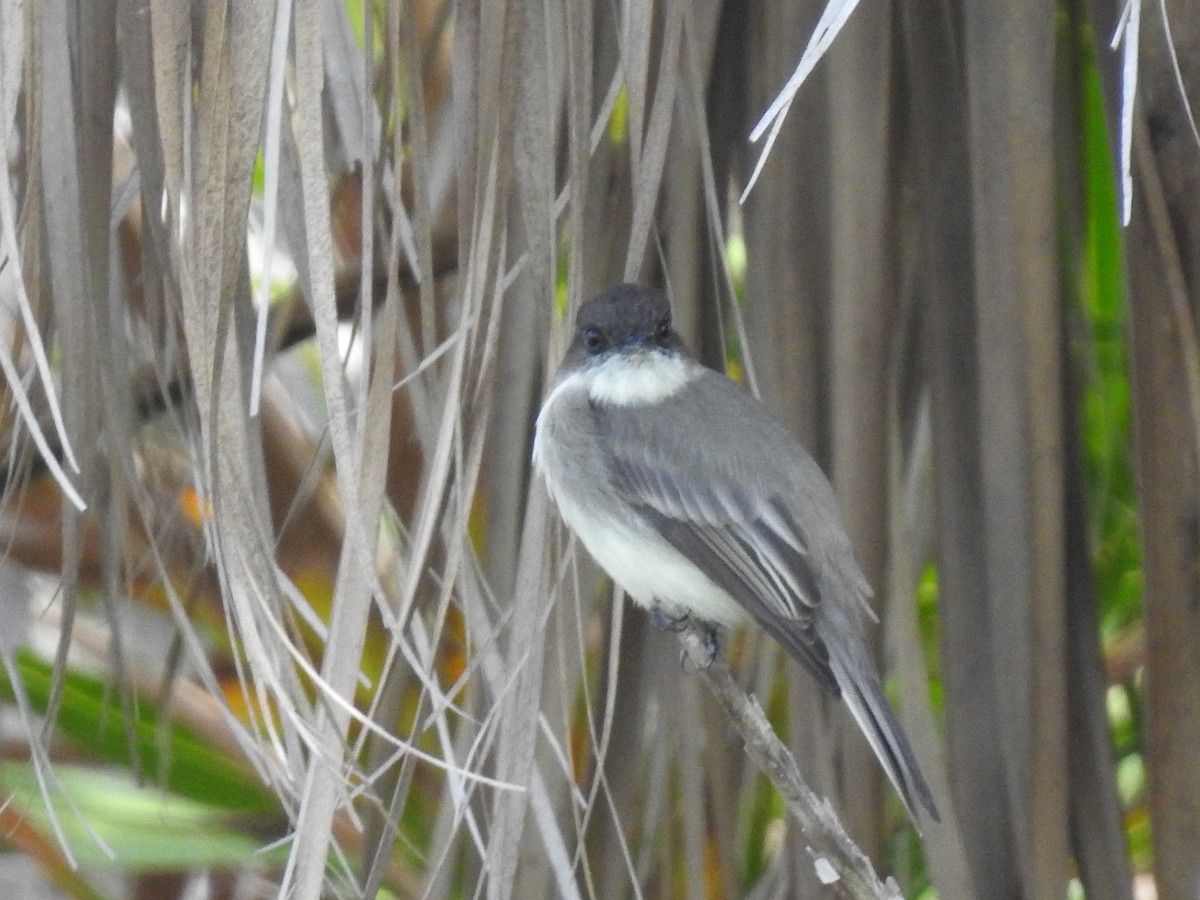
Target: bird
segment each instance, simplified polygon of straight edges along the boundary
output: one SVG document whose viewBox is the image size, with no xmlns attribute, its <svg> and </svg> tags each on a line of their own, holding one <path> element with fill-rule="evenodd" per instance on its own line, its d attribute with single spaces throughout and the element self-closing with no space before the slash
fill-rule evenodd
<svg viewBox="0 0 1200 900">
<path fill-rule="evenodd" d="M 833 695 L 844 700 L 915 825 L 918 805 L 935 822 L 941 818 L 908 740 L 886 697 L 865 637 L 864 620 L 875 618 L 868 601 L 873 591 L 858 565 L 829 480 L 799 442 L 745 387 L 693 359 L 673 327 L 669 299 L 659 288 L 617 283 L 583 303 L 577 313 L 574 336 L 536 418 L 532 461 L 561 517 L 598 564 L 635 603 L 649 610 L 658 624 L 696 622 L 715 638 L 715 630 L 754 620 Z"/>
</svg>

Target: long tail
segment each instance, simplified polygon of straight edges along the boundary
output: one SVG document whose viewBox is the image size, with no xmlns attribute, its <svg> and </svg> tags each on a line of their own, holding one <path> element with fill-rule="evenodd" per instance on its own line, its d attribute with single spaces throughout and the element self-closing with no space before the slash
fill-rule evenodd
<svg viewBox="0 0 1200 900">
<path fill-rule="evenodd" d="M 909 743 L 885 696 L 871 664 L 865 661 L 857 664 L 831 648 L 830 664 L 839 684 L 843 698 L 905 806 L 910 818 L 919 829 L 916 806 L 920 805 L 934 821 L 941 822 L 940 816 Z"/>
</svg>

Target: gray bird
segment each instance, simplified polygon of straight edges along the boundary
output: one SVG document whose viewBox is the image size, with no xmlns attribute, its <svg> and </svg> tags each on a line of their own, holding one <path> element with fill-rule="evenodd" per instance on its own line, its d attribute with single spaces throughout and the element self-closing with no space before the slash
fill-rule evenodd
<svg viewBox="0 0 1200 900">
<path fill-rule="evenodd" d="M 709 628 L 738 625 L 750 616 L 804 665 L 824 688 L 845 701 L 915 823 L 917 803 L 939 822 L 938 812 L 908 742 L 884 694 L 862 630 L 871 589 L 858 566 L 830 484 L 814 460 L 746 389 L 693 360 L 672 328 L 669 301 L 661 291 L 620 284 L 606 290 L 580 307 L 575 337 L 538 416 L 532 458 L 564 520 L 610 577 L 661 623 L 689 618 Z"/>
</svg>

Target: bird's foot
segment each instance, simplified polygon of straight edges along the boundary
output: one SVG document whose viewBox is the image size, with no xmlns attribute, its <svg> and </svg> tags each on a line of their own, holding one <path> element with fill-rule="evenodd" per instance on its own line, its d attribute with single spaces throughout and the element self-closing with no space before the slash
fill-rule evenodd
<svg viewBox="0 0 1200 900">
<path fill-rule="evenodd" d="M 679 633 L 686 629 L 689 618 L 686 614 L 677 616 L 670 613 L 661 606 L 653 606 L 650 611 L 651 623 L 661 630 Z"/>
<path fill-rule="evenodd" d="M 687 648 L 681 650 L 680 664 L 685 670 L 694 672 L 707 671 L 714 663 L 718 655 L 719 647 L 716 628 L 713 624 L 705 622 L 700 624 L 702 646 L 705 652 L 705 659 L 698 664 L 693 662 Z M 691 668 L 694 664 L 695 668 Z"/>
<path fill-rule="evenodd" d="M 690 622 L 695 621 L 701 633 L 702 645 L 706 653 L 706 659 L 693 669 L 690 655 L 686 647 L 681 650 L 680 659 L 681 666 L 686 670 L 695 671 L 704 671 L 711 667 L 716 659 L 719 650 L 716 626 L 711 623 L 694 620 L 686 614 L 674 615 L 661 606 L 653 606 L 650 610 L 650 617 L 653 624 L 661 630 L 681 634 L 687 629 Z"/>
</svg>

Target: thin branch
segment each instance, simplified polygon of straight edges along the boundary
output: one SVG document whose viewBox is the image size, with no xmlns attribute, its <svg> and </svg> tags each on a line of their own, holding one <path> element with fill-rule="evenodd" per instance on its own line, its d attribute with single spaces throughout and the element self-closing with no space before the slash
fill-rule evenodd
<svg viewBox="0 0 1200 900">
<path fill-rule="evenodd" d="M 776 734 L 756 698 L 749 696 L 734 679 L 724 658 L 711 656 L 710 636 L 702 628 L 690 622 L 679 635 L 688 662 L 704 680 L 742 737 L 748 756 L 771 781 L 779 792 L 790 815 L 808 838 L 808 847 L 817 875 L 833 896 L 879 900 L 900 900 L 902 896 L 894 880 L 881 881 L 867 857 L 848 835 L 828 801 L 821 799 L 804 781 L 789 750 Z"/>
</svg>

